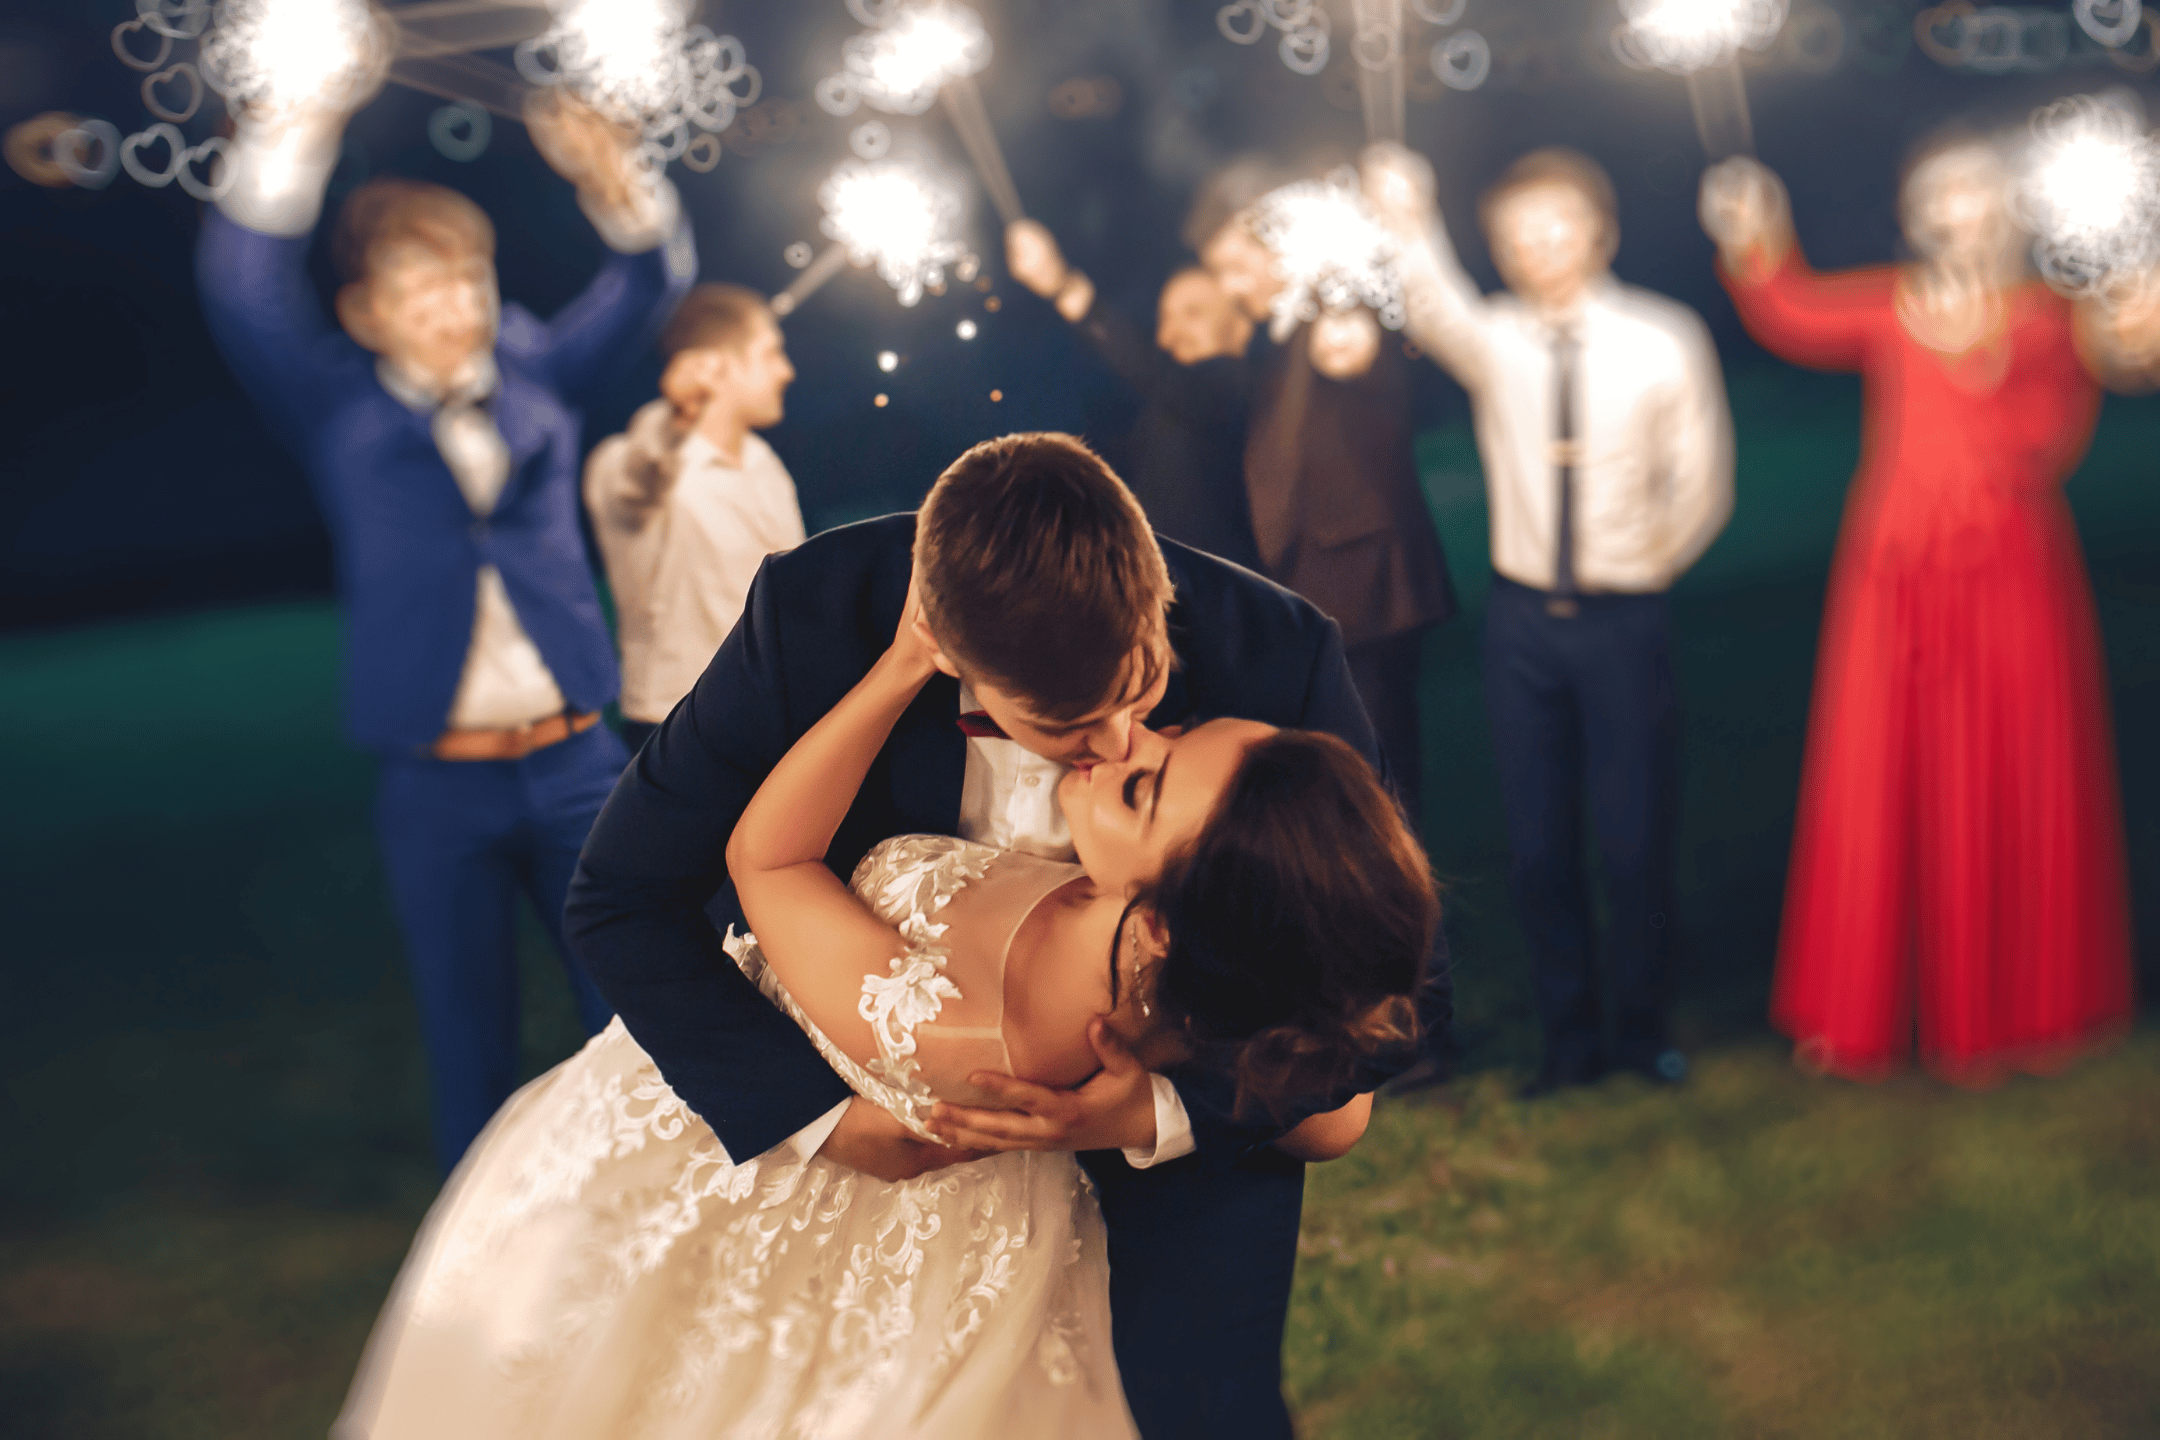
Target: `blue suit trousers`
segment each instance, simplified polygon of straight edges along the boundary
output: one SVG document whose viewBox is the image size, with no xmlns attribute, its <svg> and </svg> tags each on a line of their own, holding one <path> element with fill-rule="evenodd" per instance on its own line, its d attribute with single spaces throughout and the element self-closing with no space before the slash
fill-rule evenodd
<svg viewBox="0 0 2160 1440">
<path fill-rule="evenodd" d="M 1659 594 L 1583 596 L 1573 616 L 1549 614 L 1546 594 L 1495 574 L 1487 603 L 1482 671 L 1511 849 L 1510 885 L 1529 941 L 1548 1074 L 1569 1082 L 1592 1078 L 1609 1064 L 1650 1067 L 1665 1048 L 1669 953 L 1673 928 L 1673 859 L 1680 718 L 1666 596 Z M 1608 1047 L 1602 1022 L 1594 920 L 1586 873 L 1583 810 L 1586 790 L 1609 916 L 1606 972 L 1612 993 L 1613 1039 Z"/>
<path fill-rule="evenodd" d="M 605 1026 L 612 1012 L 563 945 L 563 914 L 567 888 L 586 836 L 628 759 L 620 738 L 599 725 L 515 761 L 445 761 L 427 757 L 386 756 L 381 765 L 377 799 L 378 832 L 397 917 L 407 946 L 432 1079 L 434 1143 L 446 1175 L 517 1084 L 520 1021 L 515 902 L 520 889 L 530 898 L 566 966 L 576 1006 L 589 1034 Z"/>
</svg>

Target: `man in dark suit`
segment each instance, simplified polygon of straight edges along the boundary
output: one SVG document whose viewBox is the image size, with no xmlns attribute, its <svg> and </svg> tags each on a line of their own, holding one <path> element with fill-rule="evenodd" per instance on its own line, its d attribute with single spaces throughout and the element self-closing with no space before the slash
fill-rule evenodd
<svg viewBox="0 0 2160 1440">
<path fill-rule="evenodd" d="M 791 1020 L 769 1005 L 724 955 L 720 930 L 744 923 L 724 866 L 727 841 L 753 792 L 790 745 L 854 685 L 888 646 L 919 571 L 927 623 L 958 674 L 933 679 L 899 720 L 832 841 L 827 860 L 843 876 L 877 840 L 900 833 L 943 832 L 1048 854 L 1064 827 L 1052 798 L 1065 765 L 1125 758 L 1135 723 L 1164 726 L 1221 714 L 1332 731 L 1383 764 L 1344 663 L 1337 626 L 1302 599 L 1233 565 L 1154 537 L 1120 481 L 1070 436 L 1022 435 L 979 444 L 945 473 L 921 511 L 842 527 L 764 563 L 741 621 L 696 687 L 647 743 L 597 821 L 571 892 L 567 927 L 577 954 L 676 1092 L 740 1161 L 784 1144 L 893 1180 L 972 1154 L 924 1145 L 847 1091 Z M 1234 1119 L 1228 1083 L 1198 1068 L 1159 1077 L 1106 1050 L 1104 1071 L 1075 1092 L 1053 1092 L 1012 1080 L 1000 1088 L 1018 1110 L 947 1113 L 948 1136 L 963 1146 L 1083 1150 L 1109 1230 L 1114 1340 L 1129 1403 L 1146 1436 L 1288 1436 L 1279 1362 L 1302 1194 L 1303 1167 L 1270 1147 L 1285 1126 Z M 1450 1011 L 1442 945 L 1424 1019 L 1443 1029 Z M 1400 1057 L 1375 1065 L 1356 1087 L 1369 1091 L 1397 1068 Z"/>
<path fill-rule="evenodd" d="M 617 668 L 578 525 L 579 416 L 570 403 L 644 346 L 688 286 L 696 266 L 671 188 L 636 183 L 625 138 L 589 111 L 567 104 L 536 110 L 531 131 L 616 252 L 586 292 L 547 323 L 498 300 L 488 217 L 456 191 L 402 180 L 372 180 L 347 199 L 334 241 L 341 332 L 326 323 L 305 272 L 306 253 L 346 115 L 314 112 L 241 125 L 231 160 L 233 184 L 203 223 L 197 283 L 213 337 L 271 427 L 305 467 L 333 538 L 346 625 L 347 727 L 354 741 L 381 756 L 377 829 L 422 1013 L 433 1084 L 435 1148 L 446 1172 L 515 1086 L 519 1021 L 513 899 L 523 887 L 559 944 L 563 900 L 582 840 L 627 757 L 596 712 L 617 693 Z M 572 967 L 570 979 L 584 1023 L 597 1031 L 609 1014 L 597 991 Z"/>
<path fill-rule="evenodd" d="M 1266 191 L 1235 167 L 1201 196 L 1187 235 L 1222 286 L 1262 328 L 1246 355 L 1253 386 L 1244 458 L 1251 519 L 1265 574 L 1310 599 L 1341 626 L 1352 674 L 1413 818 L 1422 809 L 1422 745 L 1418 693 L 1424 632 L 1455 614 L 1456 602 L 1444 554 L 1421 488 L 1414 458 L 1410 382 L 1405 358 L 1363 310 L 1286 327 L 1271 306 L 1284 285 L 1271 253 L 1250 227 L 1250 208 Z"/>
</svg>

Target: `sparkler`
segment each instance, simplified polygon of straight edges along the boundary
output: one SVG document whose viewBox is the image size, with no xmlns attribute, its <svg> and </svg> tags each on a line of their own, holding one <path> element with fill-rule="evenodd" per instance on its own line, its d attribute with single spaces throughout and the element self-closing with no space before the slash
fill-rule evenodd
<svg viewBox="0 0 2160 1440">
<path fill-rule="evenodd" d="M 748 63 L 741 41 L 688 23 L 689 0 L 550 0 L 555 19 L 548 31 L 519 45 L 514 53 L 520 75 L 536 86 L 560 84 L 603 113 L 642 128 L 647 159 L 659 166 L 683 154 L 690 143 L 692 126 L 710 133 L 726 129 L 739 109 L 755 103 L 762 86 L 759 72 Z"/>
<path fill-rule="evenodd" d="M 815 91 L 819 105 L 838 117 L 852 114 L 862 103 L 887 113 L 916 115 L 941 101 L 1002 219 L 1008 224 L 1024 217 L 1024 211 L 973 78 L 989 62 L 993 48 L 978 13 L 948 0 L 848 0 L 850 12 L 869 28 L 843 45 L 843 69 L 821 80 Z"/>
<path fill-rule="evenodd" d="M 2030 120 L 2033 145 L 2024 177 L 2012 194 L 2019 220 L 2033 233 L 2035 262 L 2050 285 L 2068 297 L 2108 299 L 2123 285 L 2160 264 L 2160 145 L 2129 101 L 2078 95 L 2039 109 Z"/>
<path fill-rule="evenodd" d="M 1273 253 L 1276 272 L 1285 283 L 1272 302 L 1275 329 L 1285 333 L 1297 323 L 1368 306 L 1387 329 L 1400 329 L 1407 319 L 1394 238 L 1365 205 L 1355 171 L 1345 166 L 1321 180 L 1296 182 L 1268 193 L 1255 205 L 1251 223 L 1255 236 Z"/>
<path fill-rule="evenodd" d="M 1621 0 L 1625 22 L 1612 33 L 1615 52 L 1622 61 L 1637 69 L 1654 68 L 1685 76 L 1700 140 L 1711 160 L 1753 153 L 1752 123 L 1737 57 L 1742 49 L 1765 50 L 1777 39 L 1786 19 L 1786 0 Z"/>
<path fill-rule="evenodd" d="M 943 286 L 947 271 L 971 269 L 967 248 L 957 235 L 962 208 L 956 195 L 910 162 L 887 160 L 842 162 L 821 186 L 817 196 L 825 212 L 820 228 L 832 241 L 771 304 L 776 315 L 787 316 L 846 263 L 872 267 L 895 290 L 902 306 L 917 305 L 926 289 Z"/>
<path fill-rule="evenodd" d="M 212 25 L 201 39 L 199 66 L 204 81 L 237 109 L 260 115 L 287 113 L 312 104 L 339 110 L 355 100 L 387 57 L 389 34 L 365 0 L 219 0 Z M 147 8 L 165 12 L 158 0 L 149 0 Z"/>
</svg>

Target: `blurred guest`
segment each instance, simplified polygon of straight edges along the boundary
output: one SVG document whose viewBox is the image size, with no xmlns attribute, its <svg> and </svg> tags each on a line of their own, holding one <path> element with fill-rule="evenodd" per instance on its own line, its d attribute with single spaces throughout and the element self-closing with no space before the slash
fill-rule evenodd
<svg viewBox="0 0 2160 1440">
<path fill-rule="evenodd" d="M 346 621 L 347 726 L 354 740 L 380 755 L 377 819 L 384 860 L 410 958 L 433 1079 L 435 1149 L 447 1171 L 516 1083 L 519 1023 L 514 894 L 524 888 L 560 949 L 564 894 L 586 833 L 626 760 L 621 742 L 597 720 L 617 689 L 617 666 L 577 523 L 578 418 L 570 403 L 638 352 L 687 287 L 695 262 L 672 188 L 638 180 L 631 142 L 581 105 L 541 102 L 529 117 L 532 137 L 615 252 L 589 288 L 548 323 L 498 299 L 491 222 L 469 199 L 442 187 L 388 178 L 365 183 L 345 201 L 333 240 L 342 335 L 323 321 L 304 263 L 347 116 L 309 112 L 277 124 L 242 122 L 231 157 L 232 187 L 203 223 L 197 283 L 214 338 L 267 422 L 305 466 L 333 538 Z M 573 966 L 569 976 L 584 1025 L 597 1032 L 608 1007 Z"/>
<path fill-rule="evenodd" d="M 1020 220 L 1006 227 L 1008 268 L 1019 282 L 1048 300 L 1094 344 L 1112 370 L 1143 399 L 1125 473 L 1152 526 L 1161 534 L 1257 571 L 1261 568 L 1245 491 L 1244 464 L 1248 378 L 1244 357 L 1254 325 L 1205 268 L 1191 267 L 1174 273 L 1161 290 L 1153 345 L 1122 313 L 1102 302 L 1090 278 L 1068 264 L 1047 228 L 1032 220 Z"/>
<path fill-rule="evenodd" d="M 755 431 L 783 419 L 785 390 L 794 377 L 779 327 L 762 297 L 740 286 L 707 283 L 692 291 L 662 334 L 662 397 L 639 410 L 626 433 L 601 442 L 586 463 L 585 496 L 616 605 L 622 668 L 622 736 L 633 753 L 696 681 L 740 616 L 750 583 L 767 554 L 799 545 L 806 536 L 794 485 L 782 461 Z"/>
<path fill-rule="evenodd" d="M 1825 615 L 1771 1013 L 1807 1065 L 1851 1077 L 1878 1077 L 1905 1059 L 1916 1027 L 1922 1061 L 1959 1082 L 1985 1082 L 2012 1068 L 2043 1069 L 2128 1023 L 2132 1010 L 2125 864 L 2100 643 L 2076 531 L 2060 487 L 2091 437 L 2100 398 L 2093 372 L 2119 380 L 2156 339 L 2150 300 L 2111 314 L 2074 307 L 2031 279 L 2008 201 L 2008 167 L 1991 145 L 1967 140 L 1925 152 L 1905 178 L 1900 208 L 1912 263 L 1818 277 L 1799 254 L 1782 185 L 1754 160 L 1727 160 L 1704 176 L 1701 217 L 1718 246 L 1721 274 L 1749 330 L 1770 350 L 1800 364 L 1862 373 L 1866 448 L 1850 492 Z"/>
<path fill-rule="evenodd" d="M 1422 807 L 1422 746 L 1418 688 L 1425 631 L 1452 616 L 1457 606 L 1443 551 L 1414 464 L 1409 365 L 1398 347 L 1379 343 L 1379 327 L 1364 310 L 1255 334 L 1247 358 L 1253 385 L 1243 467 L 1251 521 L 1264 574 L 1309 599 L 1341 626 L 1352 675 L 1400 786 L 1398 795 L 1415 819 Z M 1250 222 L 1252 205 L 1289 176 L 1243 161 L 1212 177 L 1193 208 L 1184 236 L 1232 300 L 1255 322 L 1266 322 L 1284 282 Z"/>
<path fill-rule="evenodd" d="M 1519 158 L 1480 200 L 1480 221 L 1509 294 L 1484 297 L 1461 267 L 1433 205 L 1430 167 L 1401 147 L 1377 147 L 1366 157 L 1367 186 L 1375 209 L 1401 237 L 1409 332 L 1470 393 L 1489 496 L 1494 574 L 1486 611 L 1484 679 L 1510 839 L 1512 888 L 1530 941 L 1545 1053 L 1526 1095 L 1587 1083 L 1614 1066 L 1666 1083 L 1686 1073 L 1667 1036 L 1679 715 L 1666 591 L 1718 534 L 1732 510 L 1732 429 L 1715 350 L 1700 317 L 1679 302 L 1618 282 L 1608 270 L 1619 240 L 1613 188 L 1601 167 L 1573 150 L 1539 150 Z M 1583 795 L 1586 784 L 1610 917 L 1607 947 L 1614 1034 L 1604 1036 L 1593 916 L 1583 858 Z"/>
</svg>

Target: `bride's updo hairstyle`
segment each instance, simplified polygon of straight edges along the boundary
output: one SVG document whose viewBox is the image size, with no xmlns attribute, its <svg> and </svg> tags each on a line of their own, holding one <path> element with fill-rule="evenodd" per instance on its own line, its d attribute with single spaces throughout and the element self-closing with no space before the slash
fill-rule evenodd
<svg viewBox="0 0 2160 1440">
<path fill-rule="evenodd" d="M 1285 729 L 1253 744 L 1202 831 L 1133 902 L 1154 912 L 1168 938 L 1152 970 L 1153 1005 L 1168 1024 L 1181 1027 L 1201 1058 L 1223 1064 L 1236 1079 L 1240 1114 L 1260 1109 L 1279 1119 L 1293 1100 L 1338 1094 L 1349 1086 L 1363 1062 L 1418 1038 L 1416 1004 L 1441 908 L 1426 855 L 1370 766 L 1351 746 L 1329 733 Z"/>
</svg>

